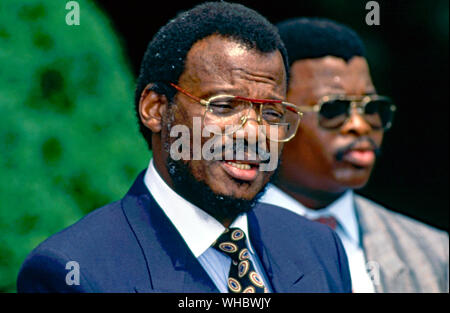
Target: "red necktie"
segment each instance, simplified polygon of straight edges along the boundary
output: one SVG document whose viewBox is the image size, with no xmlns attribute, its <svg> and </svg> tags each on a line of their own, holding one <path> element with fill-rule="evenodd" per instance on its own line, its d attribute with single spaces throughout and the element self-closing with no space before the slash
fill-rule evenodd
<svg viewBox="0 0 450 313">
<path fill-rule="evenodd" d="M 316 219 L 312 219 L 312 220 L 328 226 L 334 230 L 336 230 L 338 223 L 335 217 L 333 216 L 323 216 Z"/>
</svg>

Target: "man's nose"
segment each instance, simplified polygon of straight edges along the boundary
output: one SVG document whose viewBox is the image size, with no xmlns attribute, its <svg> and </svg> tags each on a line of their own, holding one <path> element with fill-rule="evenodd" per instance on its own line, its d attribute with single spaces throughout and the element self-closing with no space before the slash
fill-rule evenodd
<svg viewBox="0 0 450 313">
<path fill-rule="evenodd" d="M 259 119 L 259 107 L 254 106 L 249 109 L 245 123 L 243 124 L 241 128 L 237 130 L 235 134 L 236 138 L 245 138 L 249 144 L 256 144 L 261 135 L 263 135 L 260 125 L 262 124 L 258 121 Z"/>
<path fill-rule="evenodd" d="M 353 134 L 359 136 L 361 136 L 366 135 L 372 131 L 372 128 L 370 124 L 364 119 L 363 114 L 364 113 L 360 112 L 357 108 L 353 108 L 352 107 L 351 112 L 349 117 L 345 123 L 340 129 L 342 134 Z"/>
</svg>

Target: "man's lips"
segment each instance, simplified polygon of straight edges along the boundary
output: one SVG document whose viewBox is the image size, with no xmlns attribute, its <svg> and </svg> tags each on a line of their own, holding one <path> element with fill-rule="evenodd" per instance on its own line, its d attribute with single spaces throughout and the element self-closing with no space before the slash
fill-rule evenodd
<svg viewBox="0 0 450 313">
<path fill-rule="evenodd" d="M 353 149 L 344 153 L 342 157 L 342 160 L 357 166 L 362 167 L 368 167 L 372 165 L 375 161 L 375 153 L 373 150 L 359 149 Z"/>
<path fill-rule="evenodd" d="M 244 161 L 222 161 L 221 164 L 222 168 L 232 177 L 236 179 L 247 181 L 251 181 L 255 180 L 258 174 L 259 164 L 258 162 Z"/>
<path fill-rule="evenodd" d="M 368 167 L 373 165 L 375 161 L 376 155 L 378 155 L 380 151 L 377 145 L 374 140 L 369 137 L 361 137 L 347 145 L 343 147 L 338 149 L 336 153 L 336 159 L 339 161 L 343 161 L 351 164 L 358 167 Z"/>
</svg>

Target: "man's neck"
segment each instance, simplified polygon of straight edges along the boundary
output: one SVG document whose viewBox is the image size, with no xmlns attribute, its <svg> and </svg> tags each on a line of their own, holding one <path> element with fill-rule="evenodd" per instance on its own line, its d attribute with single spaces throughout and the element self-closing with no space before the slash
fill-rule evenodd
<svg viewBox="0 0 450 313">
<path fill-rule="evenodd" d="M 312 190 L 308 190 L 296 188 L 297 189 L 293 190 L 281 184 L 276 186 L 288 194 L 299 202 L 306 207 L 313 210 L 319 210 L 327 207 L 342 196 L 346 191 L 346 190 L 334 193 L 326 191 Z"/>
</svg>

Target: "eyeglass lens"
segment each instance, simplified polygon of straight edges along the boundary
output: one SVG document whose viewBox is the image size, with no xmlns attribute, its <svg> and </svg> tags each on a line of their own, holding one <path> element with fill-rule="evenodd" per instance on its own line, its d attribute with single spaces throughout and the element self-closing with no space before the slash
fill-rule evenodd
<svg viewBox="0 0 450 313">
<path fill-rule="evenodd" d="M 232 96 L 218 96 L 210 99 L 209 104 L 204 116 L 204 123 L 210 130 L 220 124 L 222 128 L 225 126 L 225 133 L 233 133 L 242 126 L 250 116 L 251 109 L 254 105 L 249 101 L 240 99 Z M 295 130 L 299 119 L 298 113 L 286 110 L 281 103 L 264 103 L 260 108 L 256 109 L 257 114 L 261 114 L 263 129 L 266 136 L 271 137 L 277 136 L 276 140 L 283 140 L 290 137 Z M 270 125 L 276 126 L 276 131 L 270 131 Z"/>
<path fill-rule="evenodd" d="M 319 124 L 325 128 L 337 128 L 343 125 L 348 118 L 351 111 L 351 100 L 339 99 L 335 99 L 323 103 L 319 113 Z M 364 107 L 364 118 L 373 128 L 382 128 L 386 129 L 390 127 L 392 122 L 394 112 L 392 108 L 392 103 L 386 99 L 376 99 L 368 101 Z"/>
</svg>

